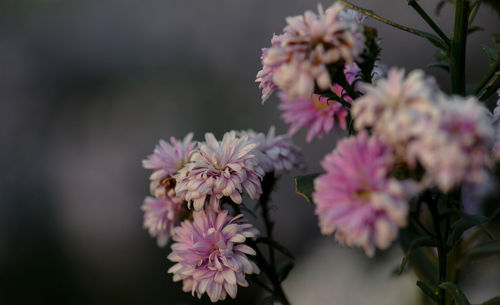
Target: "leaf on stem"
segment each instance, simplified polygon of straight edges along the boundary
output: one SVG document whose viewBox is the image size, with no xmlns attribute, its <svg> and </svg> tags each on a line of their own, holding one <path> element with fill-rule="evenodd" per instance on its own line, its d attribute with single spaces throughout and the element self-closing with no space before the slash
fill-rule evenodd
<svg viewBox="0 0 500 305">
<path fill-rule="evenodd" d="M 480 226 L 485 223 L 488 219 L 484 216 L 480 215 L 464 215 L 459 219 L 451 225 L 451 231 L 447 241 L 446 242 L 448 248 L 451 248 L 461 239 L 462 235 L 466 230 L 475 226 Z"/>
<path fill-rule="evenodd" d="M 296 193 L 304 197 L 309 203 L 313 203 L 312 194 L 314 190 L 314 179 L 318 177 L 321 174 L 316 173 L 303 176 L 297 176 L 294 178 L 296 186 Z"/>
<path fill-rule="evenodd" d="M 413 267 L 418 278 L 423 281 L 436 284 L 436 277 L 437 271 L 436 260 L 435 256 L 429 249 L 423 248 L 416 248 L 413 252 L 409 257 L 409 260 Z M 410 249 L 410 245 L 412 241 L 415 237 L 410 228 L 400 230 L 398 239 L 402 248 L 406 252 Z"/>
<path fill-rule="evenodd" d="M 491 64 L 492 63 L 499 57 L 499 52 L 488 46 L 483 44 L 481 44 L 481 48 L 486 52 L 489 58 Z"/>
<path fill-rule="evenodd" d="M 283 254 L 289 258 L 293 260 L 295 260 L 295 258 L 291 252 L 287 248 L 280 244 L 276 241 L 268 238 L 269 237 L 259 237 L 256 239 L 256 243 L 264 243 L 270 246 Z"/>
<path fill-rule="evenodd" d="M 338 0 L 346 6 L 365 15 L 373 18 L 377 20 L 399 29 L 413 34 L 424 38 L 440 49 L 447 50 L 448 48 L 447 44 L 443 40 L 436 36 L 430 33 L 409 27 L 402 25 L 377 15 L 374 11 L 365 9 L 355 5 L 345 0 Z"/>
<path fill-rule="evenodd" d="M 410 243 L 409 249 L 404 256 L 400 265 L 398 275 L 401 275 L 411 255 L 413 254 L 414 250 L 420 247 L 436 247 L 437 243 L 431 237 L 427 236 L 423 236 L 414 240 Z"/>
<path fill-rule="evenodd" d="M 416 285 L 424 292 L 424 294 L 431 298 L 433 300 L 437 302 L 441 301 L 440 300 L 438 296 L 439 294 L 437 286 L 433 285 L 433 284 L 421 281 L 417 281 Z"/>
<path fill-rule="evenodd" d="M 496 71 L 491 79 L 486 85 L 485 87 L 485 91 L 479 96 L 479 100 L 485 100 L 490 96 L 496 92 L 499 87 L 500 89 L 500 71 Z M 496 61 L 499 62 L 498 66 L 500 66 L 500 59 Z"/>
<path fill-rule="evenodd" d="M 294 263 L 292 262 L 287 262 L 279 268 L 277 275 L 278 275 L 278 279 L 280 283 L 284 281 L 288 276 L 290 272 L 293 268 L 294 267 Z"/>
<path fill-rule="evenodd" d="M 439 285 L 439 287 L 444 289 L 449 292 L 455 301 L 456 305 L 470 305 L 470 303 L 462 292 L 455 283 L 451 282 L 444 282 Z"/>
<path fill-rule="evenodd" d="M 493 241 L 482 244 L 475 247 L 468 251 L 463 258 L 463 260 L 462 265 L 476 258 L 489 256 L 491 255 L 500 254 L 500 240 L 495 240 L 497 241 Z"/>
</svg>

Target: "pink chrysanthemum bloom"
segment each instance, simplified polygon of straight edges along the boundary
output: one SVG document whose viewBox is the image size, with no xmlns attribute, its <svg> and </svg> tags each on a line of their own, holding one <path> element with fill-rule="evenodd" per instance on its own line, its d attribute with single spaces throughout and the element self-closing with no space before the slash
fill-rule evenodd
<svg viewBox="0 0 500 305">
<path fill-rule="evenodd" d="M 494 137 L 494 132 L 488 112 L 474 97 L 463 98 L 458 96 L 448 97 L 441 95 L 438 100 L 439 119 L 434 129 L 431 129 L 424 133 L 408 147 L 409 153 L 417 158 L 426 171 L 426 178 L 436 184 L 445 193 L 455 186 L 465 182 L 475 184 L 483 182 L 486 178 L 484 170 L 490 163 L 489 153 Z"/>
<path fill-rule="evenodd" d="M 351 64 L 358 59 L 364 49 L 365 40 L 361 23 L 362 19 L 358 18 L 358 14 L 345 9 L 343 5 L 337 2 L 325 11 L 318 5 L 318 14 L 308 11 L 303 15 L 287 18 L 288 25 L 284 28 L 284 33 L 278 36 L 274 35 L 272 41 L 272 47 L 263 49 L 262 56 L 263 69 L 258 72 L 256 81 L 260 83 L 259 87 L 263 90 L 263 103 L 274 90 L 278 87 L 288 94 L 293 101 L 298 97 L 309 99 L 312 95 L 315 85 L 326 91 L 332 83 L 328 72 L 327 65 L 343 61 L 347 64 Z"/>
<path fill-rule="evenodd" d="M 432 78 L 425 79 L 422 71 L 418 70 L 412 72 L 405 78 L 403 69 L 393 68 L 389 70 L 387 78 L 382 78 L 376 81 L 374 85 L 364 83 L 360 85 L 365 94 L 354 102 L 352 109 L 352 114 L 355 120 L 354 127 L 358 130 L 369 128 L 384 141 L 392 146 L 398 155 L 408 158 L 405 154 L 408 143 L 434 127 L 436 121 L 439 116 L 439 112 L 434 101 L 436 90 Z M 410 164 L 415 165 L 415 160 L 407 160 Z"/>
<path fill-rule="evenodd" d="M 198 143 L 198 149 L 193 155 L 190 162 L 175 175 L 176 183 L 175 192 L 187 201 L 190 208 L 192 202 L 195 210 L 202 210 L 208 196 L 210 196 L 210 204 L 214 210 L 219 210 L 219 200 L 224 196 L 230 197 L 232 201 L 238 204 L 242 202 L 241 194 L 244 188 L 251 199 L 257 199 L 262 192 L 260 183 L 265 173 L 263 169 L 258 163 L 254 150 L 258 144 L 248 140 L 247 136 L 237 138 L 235 130 L 225 134 L 222 141 L 218 141 L 212 133 L 205 133 L 205 143 Z"/>
<path fill-rule="evenodd" d="M 408 210 L 407 198 L 415 192 L 411 184 L 388 177 L 394 157 L 388 146 L 378 139 L 361 132 L 357 136 L 342 140 L 338 144 L 336 149 L 325 157 L 321 164 L 326 173 L 315 179 L 313 198 L 316 205 L 316 213 L 319 218 L 319 226 L 323 234 L 331 234 L 335 231 L 335 237 L 341 244 L 362 247 L 368 256 L 374 256 L 375 248 L 386 249 L 397 236 L 399 227 L 405 226 Z"/>
<path fill-rule="evenodd" d="M 273 173 L 276 178 L 290 171 L 295 167 L 302 168 L 305 166 L 305 161 L 300 149 L 294 145 L 289 135 L 284 135 L 276 136 L 274 126 L 271 126 L 267 134 L 262 133 L 258 133 L 252 130 L 242 131 L 238 134 L 241 136 L 247 136 L 249 140 L 258 143 L 256 150 L 260 152 L 257 156 L 260 164 L 266 173 Z"/>
<path fill-rule="evenodd" d="M 188 133 L 182 141 L 180 141 L 171 136 L 170 140 L 171 144 L 161 140 L 155 148 L 153 153 L 146 159 L 142 161 L 143 167 L 147 169 L 152 169 L 153 171 L 150 177 L 151 182 L 150 187 L 151 192 L 155 197 L 162 198 L 166 197 L 167 195 L 172 198 L 176 196 L 173 188 L 175 184 L 171 178 L 176 174 L 178 170 L 184 166 L 189 160 L 195 149 L 196 143 L 192 141 L 193 133 Z M 183 199 L 176 198 L 180 201 Z"/>
<path fill-rule="evenodd" d="M 306 138 L 307 142 L 311 142 L 314 137 L 322 138 L 322 136 L 329 133 L 336 125 L 342 129 L 346 129 L 347 126 L 346 121 L 348 111 L 342 104 L 319 95 L 315 94 L 309 100 L 301 97 L 292 102 L 284 92 L 279 95 L 281 102 L 278 107 L 283 111 L 282 116 L 283 120 L 291 125 L 288 133 L 291 135 L 295 134 L 300 128 L 306 127 L 308 130 Z M 342 89 L 340 86 L 336 85 L 331 88 L 337 95 L 341 95 Z M 346 101 L 351 102 L 350 97 L 345 97 Z"/>
<path fill-rule="evenodd" d="M 174 234 L 174 228 L 180 221 L 184 208 L 181 203 L 176 202 L 168 196 L 164 198 L 160 198 L 146 197 L 141 208 L 144 213 L 144 220 L 143 224 L 144 228 L 148 230 L 151 237 L 157 237 L 157 242 L 158 246 L 163 247 L 166 245 L 169 239 Z"/>
<path fill-rule="evenodd" d="M 245 274 L 258 274 L 260 270 L 255 263 L 248 259 L 247 255 L 256 255 L 255 250 L 244 244 L 246 238 L 256 238 L 258 231 L 249 224 L 243 223 L 237 221 L 242 215 L 237 216 L 233 218 L 224 210 L 217 213 L 210 209 L 193 212 L 194 221 L 185 220 L 179 227 L 175 228 L 175 233 L 173 237 L 172 253 L 168 256 L 169 260 L 177 263 L 167 271 L 173 275 L 173 281 L 183 281 L 183 291 L 190 292 L 200 298 L 206 292 L 213 303 L 223 299 L 228 295 L 235 299 L 237 292 L 237 285 L 247 287 L 248 283 L 245 278 Z"/>
</svg>

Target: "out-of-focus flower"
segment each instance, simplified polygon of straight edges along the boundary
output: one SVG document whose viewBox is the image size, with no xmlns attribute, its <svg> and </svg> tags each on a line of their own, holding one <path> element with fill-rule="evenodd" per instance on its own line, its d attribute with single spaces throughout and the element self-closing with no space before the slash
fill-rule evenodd
<svg viewBox="0 0 500 305">
<path fill-rule="evenodd" d="M 389 70 L 387 79 L 383 78 L 377 80 L 374 85 L 363 83 L 361 87 L 365 94 L 354 102 L 352 109 L 352 114 L 355 119 L 355 128 L 359 130 L 370 128 L 387 143 L 394 147 L 398 152 L 406 147 L 409 141 L 423 133 L 428 132 L 438 115 L 438 110 L 433 100 L 436 90 L 432 79 L 425 79 L 423 71 L 419 70 L 412 71 L 405 79 L 404 70 L 393 68 Z"/>
<path fill-rule="evenodd" d="M 485 166 L 490 164 L 489 152 L 494 138 L 494 132 L 488 112 L 474 97 L 465 98 L 458 96 L 448 97 L 440 94 L 436 107 L 440 113 L 434 128 L 422 133 L 418 139 L 410 144 L 408 148 L 409 154 L 414 156 L 426 170 L 426 178 L 437 185 L 441 190 L 446 192 L 455 186 L 464 183 L 482 183 L 485 179 Z"/>
<path fill-rule="evenodd" d="M 151 182 L 150 187 L 151 192 L 155 197 L 162 198 L 166 196 L 175 197 L 175 193 L 173 188 L 175 184 L 174 180 L 171 179 L 177 172 L 181 168 L 188 162 L 195 149 L 196 143 L 192 141 L 193 133 L 188 133 L 181 142 L 173 137 L 170 138 L 170 144 L 161 139 L 159 143 L 155 148 L 154 152 L 146 159 L 142 161 L 143 167 L 147 169 L 152 169 L 153 171 L 150 177 Z"/>
<path fill-rule="evenodd" d="M 292 101 L 299 97 L 309 99 L 313 94 L 315 83 L 321 90 L 327 90 L 332 82 L 326 65 L 337 63 L 342 61 L 349 65 L 354 63 L 363 52 L 365 39 L 363 33 L 362 20 L 356 12 L 350 12 L 341 4 L 337 2 L 325 11 L 318 5 L 318 14 L 308 11 L 301 15 L 287 18 L 287 24 L 282 35 L 273 35 L 272 47 L 263 49 L 262 54 L 262 70 L 258 72 L 256 81 L 259 82 L 263 93 L 262 98 L 264 102 L 276 88 L 282 89 Z"/>
<path fill-rule="evenodd" d="M 294 167 L 301 168 L 305 167 L 305 161 L 300 149 L 300 148 L 294 145 L 290 136 L 286 135 L 275 136 L 275 127 L 271 126 L 267 134 L 262 133 L 258 133 L 252 130 L 242 131 L 238 134 L 241 136 L 247 136 L 249 140 L 258 143 L 256 150 L 262 153 L 258 155 L 259 163 L 266 173 L 273 173 L 276 178 L 290 171 Z"/>
<path fill-rule="evenodd" d="M 180 221 L 182 212 L 185 210 L 181 203 L 175 202 L 169 197 L 163 198 L 146 197 L 141 208 L 144 213 L 144 220 L 143 224 L 144 228 L 148 230 L 151 237 L 157 237 L 158 246 L 163 247 L 166 245 L 169 239 L 174 232 L 174 228 Z"/>
<path fill-rule="evenodd" d="M 341 244 L 362 247 L 368 256 L 373 256 L 376 247 L 380 249 L 387 249 L 397 236 L 399 227 L 405 226 L 408 210 L 407 198 L 416 192 L 411 185 L 388 177 L 394 157 L 388 146 L 378 139 L 361 132 L 357 136 L 342 140 L 338 144 L 336 149 L 325 157 L 321 164 L 326 173 L 318 177 L 314 182 L 315 189 L 313 196 L 319 221 L 320 230 L 324 234 L 331 234 L 335 232 L 335 237 Z"/>
<path fill-rule="evenodd" d="M 300 128 L 306 127 L 308 130 L 306 138 L 307 142 L 311 142 L 314 137 L 322 138 L 322 136 L 329 133 L 336 125 L 342 129 L 347 129 L 346 119 L 349 111 L 340 103 L 322 96 L 315 94 L 309 99 L 299 97 L 294 101 L 290 101 L 288 96 L 284 93 L 280 93 L 281 102 L 278 107 L 283 111 L 282 116 L 285 122 L 290 123 L 289 134 L 294 135 Z M 342 96 L 342 88 L 336 85 L 331 88 L 337 95 Z M 352 100 L 348 97 L 344 99 L 349 102 Z"/>
<path fill-rule="evenodd" d="M 219 210 L 219 200 L 224 196 L 230 197 L 232 201 L 238 204 L 242 202 L 241 194 L 244 189 L 252 199 L 257 199 L 262 192 L 260 181 L 265 173 L 263 169 L 259 164 L 254 150 L 258 144 L 248 140 L 247 136 L 237 137 L 235 131 L 225 133 L 222 141 L 218 141 L 212 133 L 205 133 L 205 142 L 198 144 L 198 149 L 193 155 L 190 162 L 185 165 L 175 176 L 176 181 L 175 192 L 187 201 L 190 208 L 192 202 L 195 210 L 203 209 L 207 196 L 210 196 L 210 204 L 214 210 Z"/>
<path fill-rule="evenodd" d="M 193 212 L 193 221 L 185 220 L 175 231 L 173 238 L 175 242 L 172 246 L 172 253 L 168 256 L 169 260 L 177 263 L 167 271 L 173 274 L 173 281 L 183 281 L 183 291 L 190 292 L 200 298 L 206 292 L 212 302 L 224 300 L 228 294 L 234 299 L 236 297 L 238 285 L 245 287 L 249 285 L 245 278 L 245 274 L 257 274 L 261 271 L 246 255 L 256 255 L 255 250 L 244 244 L 246 238 L 256 238 L 258 231 L 249 224 L 238 221 L 242 214 L 233 218 L 224 210 L 217 213 L 210 209 Z"/>
</svg>

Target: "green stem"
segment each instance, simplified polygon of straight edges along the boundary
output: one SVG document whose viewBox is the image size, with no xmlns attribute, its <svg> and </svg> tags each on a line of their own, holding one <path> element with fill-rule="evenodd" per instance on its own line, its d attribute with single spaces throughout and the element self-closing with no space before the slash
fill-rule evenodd
<svg viewBox="0 0 500 305">
<path fill-rule="evenodd" d="M 273 240 L 273 230 L 274 224 L 271 219 L 270 214 L 269 201 L 271 192 L 272 192 L 274 185 L 276 181 L 273 174 L 266 174 L 262 182 L 262 194 L 259 199 L 259 204 L 262 210 L 262 215 L 264 219 L 267 237 L 271 240 Z M 270 245 L 268 245 L 269 251 L 269 259 L 272 269 L 276 270 L 275 256 L 274 252 L 274 248 Z"/>
<path fill-rule="evenodd" d="M 402 25 L 382 17 L 376 14 L 372 11 L 357 6 L 345 0 L 338 0 L 346 6 L 356 11 L 357 11 L 384 23 L 415 35 L 425 38 L 440 49 L 447 50 L 448 48 L 445 42 L 438 37 L 430 33 Z"/>
<path fill-rule="evenodd" d="M 446 282 L 447 280 L 446 276 L 447 272 L 447 253 L 446 249 L 445 242 L 442 235 L 437 200 L 433 203 L 431 196 L 427 194 L 426 201 L 432 216 L 433 223 L 436 237 L 438 244 L 437 251 L 438 249 L 438 284 Z M 441 305 L 446 305 L 446 293 L 444 289 L 440 288 L 439 292 L 440 302 Z"/>
<path fill-rule="evenodd" d="M 451 40 L 450 57 L 451 64 L 450 69 L 452 93 L 454 94 L 458 94 L 465 96 L 466 89 L 465 72 L 465 64 L 466 46 L 468 23 L 469 5 L 467 0 L 456 0 L 455 7 L 455 19 L 453 35 Z"/>
<path fill-rule="evenodd" d="M 417 2 L 416 0 L 409 0 L 408 3 L 411 7 L 415 9 L 416 11 L 424 20 L 435 32 L 435 33 L 439 35 L 443 41 L 447 44 L 448 48 L 450 45 L 450 40 L 447 36 L 440 28 L 432 19 L 423 9 Z"/>
<path fill-rule="evenodd" d="M 472 91 L 471 93 L 474 95 L 479 96 L 479 94 L 484 87 L 492 77 L 498 70 L 500 67 L 500 55 L 490 66 L 489 70 L 485 76 L 480 82 Z"/>
</svg>

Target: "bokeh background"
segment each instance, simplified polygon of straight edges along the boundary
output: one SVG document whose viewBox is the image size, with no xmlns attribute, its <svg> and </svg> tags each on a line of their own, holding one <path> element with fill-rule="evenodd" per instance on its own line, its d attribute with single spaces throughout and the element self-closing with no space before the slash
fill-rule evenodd
<svg viewBox="0 0 500 305">
<path fill-rule="evenodd" d="M 317 1 L 295 0 L 73 0 L 1 0 L 0 5 L 0 304 L 120 304 L 207 304 L 207 297 L 200 301 L 181 291 L 181 284 L 172 282 L 167 258 L 168 249 L 159 249 L 143 228 L 140 206 L 148 191 L 148 173 L 140 165 L 160 138 L 181 137 L 192 130 L 199 140 L 209 130 L 220 137 L 226 130 L 251 128 L 264 132 L 273 124 L 281 134 L 287 129 L 280 119 L 275 95 L 263 106 L 254 76 L 260 68 L 260 49 L 269 45 L 273 32 L 280 33 L 285 23 L 284 18 L 316 7 Z M 401 304 L 401 300 L 418 300 L 413 278 L 409 275 L 401 281 L 390 276 L 399 259 L 398 248 L 369 260 L 358 250 L 337 248 L 332 237 L 321 237 L 311 205 L 294 193 L 293 174 L 282 178 L 275 193 L 273 214 L 277 221 L 275 232 L 278 239 L 296 254 L 298 268 L 292 272 L 288 288 L 298 304 L 313 304 L 315 289 L 337 294 L 326 300 L 332 304 L 357 304 L 377 300 L 384 304 Z M 426 66 L 433 61 L 434 47 L 426 41 L 368 19 L 378 28 L 383 48 L 381 59 L 384 64 L 412 69 L 421 68 L 435 76 L 444 90 L 450 88 L 446 73 Z M 483 5 L 476 22 L 487 30 L 470 35 L 467 76 L 470 83 L 477 82 L 489 64 L 478 43 L 491 44 L 491 33 L 500 28 L 498 16 Z M 403 24 L 429 30 L 404 0 L 360 0 L 355 2 Z M 308 172 L 319 171 L 319 160 L 335 146 L 335 134 L 306 145 L 302 131 L 294 137 L 308 159 Z M 468 292 L 477 303 L 498 292 L 499 274 L 491 275 L 492 288 L 474 289 L 474 281 Z M 239 297 L 231 304 L 258 304 L 262 297 L 255 288 L 239 289 Z M 448 34 L 452 29 L 451 6 L 446 5 L 438 20 Z M 438 1 L 420 1 L 430 13 Z M 331 3 L 322 1 L 325 8 Z"/>
</svg>

